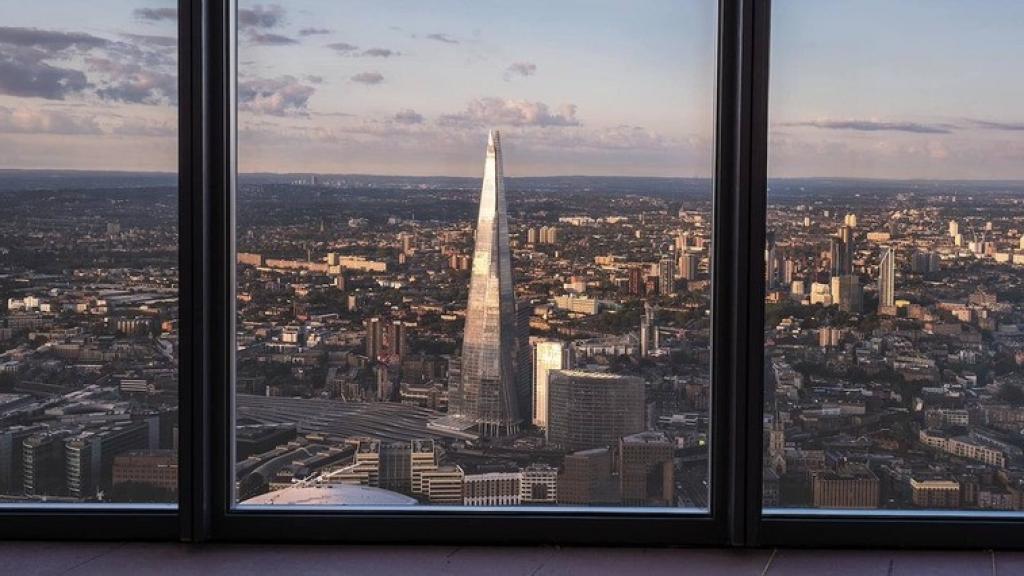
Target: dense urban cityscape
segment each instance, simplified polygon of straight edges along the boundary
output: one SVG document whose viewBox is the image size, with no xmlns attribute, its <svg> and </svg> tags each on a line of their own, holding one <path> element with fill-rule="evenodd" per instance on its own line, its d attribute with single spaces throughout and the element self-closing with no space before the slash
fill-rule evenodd
<svg viewBox="0 0 1024 576">
<path fill-rule="evenodd" d="M 500 143 L 490 143 L 482 189 L 479 179 L 310 175 L 243 175 L 238 196 L 236 441 L 236 497 L 242 505 L 514 505 L 707 507 L 709 446 L 711 183 L 707 180 L 583 177 L 502 179 Z M 767 508 L 1020 510 L 1024 438 L 1024 333 L 1021 329 L 1024 186 L 1016 183 L 798 179 L 771 182 L 766 249 L 764 503 Z M 0 192 L 9 215 L 0 230 L 4 314 L 0 329 L 0 489 L 6 502 L 173 502 L 177 480 L 176 195 L 172 176 L 87 173 L 7 172 Z"/>
<path fill-rule="evenodd" d="M 772 182 L 769 193 L 768 236 L 766 248 L 766 374 L 764 499 L 765 507 L 1022 510 L 1024 426 L 1024 350 L 1022 274 L 1024 263 L 1024 186 L 1018 182 L 856 182 L 821 179 Z"/>
</svg>

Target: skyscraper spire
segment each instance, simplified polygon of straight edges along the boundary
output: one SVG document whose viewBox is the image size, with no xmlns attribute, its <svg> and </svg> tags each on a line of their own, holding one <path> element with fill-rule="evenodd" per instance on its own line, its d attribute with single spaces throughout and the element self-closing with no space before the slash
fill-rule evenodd
<svg viewBox="0 0 1024 576">
<path fill-rule="evenodd" d="M 515 386 L 513 356 L 516 334 L 515 307 L 507 211 L 504 189 L 500 136 L 498 131 L 490 131 L 488 139 L 471 276 L 462 355 L 462 378 L 460 388 L 453 399 L 453 412 L 476 422 L 483 436 L 507 435 L 517 432 L 520 419 Z"/>
</svg>

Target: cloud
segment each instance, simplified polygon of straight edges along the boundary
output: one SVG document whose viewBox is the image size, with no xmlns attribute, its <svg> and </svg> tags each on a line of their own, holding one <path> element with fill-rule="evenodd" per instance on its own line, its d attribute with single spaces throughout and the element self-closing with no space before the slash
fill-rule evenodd
<svg viewBox="0 0 1024 576">
<path fill-rule="evenodd" d="M 363 72 L 355 75 L 350 78 L 351 81 L 368 85 L 376 85 L 382 83 L 384 79 L 383 75 L 378 72 Z"/>
<path fill-rule="evenodd" d="M 536 72 L 537 68 L 536 64 L 527 62 L 517 62 L 512 64 L 507 68 L 504 76 L 506 81 L 511 80 L 514 76 L 526 77 L 534 75 Z"/>
<path fill-rule="evenodd" d="M 55 31 L 26 28 L 0 27 L 0 94 L 58 100 L 93 89 L 99 98 L 109 100 L 151 104 L 175 102 L 176 98 L 176 70 L 173 52 L 167 49 L 177 44 L 174 37 L 124 34 L 125 41 L 112 41 L 85 33 Z"/>
<path fill-rule="evenodd" d="M 412 109 L 405 109 L 396 113 L 393 118 L 394 121 L 400 124 L 411 125 L 423 123 L 424 117 Z"/>
<path fill-rule="evenodd" d="M 923 134 L 948 134 L 953 132 L 953 126 L 946 124 L 928 124 L 912 122 L 887 122 L 871 120 L 817 120 L 780 124 L 784 126 L 801 127 L 811 127 L 823 129 L 860 131 L 867 132 L 890 131 Z"/>
<path fill-rule="evenodd" d="M 315 35 L 324 35 L 332 33 L 331 29 L 310 27 L 299 30 L 298 34 L 303 37 Z"/>
<path fill-rule="evenodd" d="M 273 46 L 298 44 L 298 41 L 287 36 L 273 33 L 265 33 L 253 32 L 247 35 L 247 40 L 251 43 L 256 45 Z"/>
<path fill-rule="evenodd" d="M 459 44 L 459 41 L 453 38 L 446 34 L 442 33 L 433 33 L 426 36 L 427 39 L 433 40 L 444 43 L 451 44 Z"/>
<path fill-rule="evenodd" d="M 281 6 L 274 4 L 270 5 L 256 5 L 250 9 L 239 9 L 237 12 L 237 20 L 240 28 L 249 28 L 268 29 L 275 28 L 283 24 L 285 16 L 285 11 Z"/>
<path fill-rule="evenodd" d="M 1004 122 L 995 121 L 975 120 L 977 119 L 968 121 L 974 126 L 981 128 L 1005 131 L 1024 131 L 1024 123 Z"/>
<path fill-rule="evenodd" d="M 87 76 L 81 71 L 53 66 L 34 57 L 18 58 L 17 52 L 4 54 L 0 52 L 0 93 L 18 97 L 34 97 L 52 100 L 63 100 L 68 95 L 84 91 L 88 86 Z"/>
<path fill-rule="evenodd" d="M 541 127 L 564 126 L 576 126 L 580 124 L 576 116 L 577 107 L 573 104 L 562 105 L 557 112 L 552 112 L 545 103 L 489 97 L 478 99 L 469 103 L 463 112 L 443 116 L 438 120 L 441 125 L 453 127 L 474 127 L 503 125 L 508 126 L 534 126 Z"/>
<path fill-rule="evenodd" d="M 177 77 L 175 73 L 163 71 L 143 66 L 136 62 L 119 62 L 104 58 L 88 58 L 86 62 L 90 70 L 102 73 L 104 77 L 96 91 L 97 95 L 104 100 L 144 104 L 154 104 L 177 101 Z"/>
<path fill-rule="evenodd" d="M 344 42 L 335 42 L 337 43 L 328 44 L 327 47 L 338 52 L 343 54 L 347 54 L 352 52 L 358 49 L 358 46 Z"/>
<path fill-rule="evenodd" d="M 133 13 L 137 19 L 152 21 L 161 21 L 166 20 L 177 21 L 177 8 L 140 8 L 134 10 Z"/>
<path fill-rule="evenodd" d="M 361 56 L 386 58 L 396 56 L 398 56 L 402 53 L 390 49 L 380 48 L 371 48 L 362 52 Z"/>
<path fill-rule="evenodd" d="M 146 44 L 163 48 L 176 47 L 178 43 L 177 38 L 168 36 L 146 35 L 123 33 L 120 35 L 127 39 L 140 44 Z"/>
<path fill-rule="evenodd" d="M 93 118 L 89 117 L 74 116 L 65 112 L 54 110 L 0 107 L 0 133 L 14 133 L 37 134 L 43 133 L 69 135 L 93 135 L 103 133 Z"/>
<path fill-rule="evenodd" d="M 109 45 L 111 41 L 85 33 L 64 32 L 18 27 L 0 27 L 0 44 L 29 48 L 50 52 L 62 51 L 71 48 L 86 50 Z"/>
<path fill-rule="evenodd" d="M 239 83 L 238 90 L 239 108 L 244 111 L 275 116 L 304 115 L 308 114 L 308 100 L 314 94 L 316 89 L 301 82 L 293 76 L 286 75 L 270 79 L 257 78 Z"/>
</svg>

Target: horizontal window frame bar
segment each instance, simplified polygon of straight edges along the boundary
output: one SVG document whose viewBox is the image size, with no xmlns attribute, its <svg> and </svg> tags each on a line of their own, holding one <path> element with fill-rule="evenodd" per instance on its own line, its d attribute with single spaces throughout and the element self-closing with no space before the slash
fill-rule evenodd
<svg viewBox="0 0 1024 576">
<path fill-rule="evenodd" d="M 44 506 L 31 509 L 0 509 L 0 540 L 85 540 L 108 541 L 116 540 L 163 541 L 179 540 L 180 533 L 179 517 L 177 508 L 125 509 L 109 508 L 99 505 L 90 510 L 88 506 L 77 508 L 48 509 Z"/>
<path fill-rule="evenodd" d="M 893 516 L 882 518 L 831 516 L 827 517 L 795 516 L 791 517 L 766 516 L 760 521 L 758 545 L 766 547 L 819 548 L 864 548 L 997 549 L 1017 550 L 1024 549 L 1024 541 L 1020 537 L 1024 524 L 1020 519 L 994 520 L 984 518 L 972 519 L 935 517 L 927 518 L 901 518 Z"/>
<path fill-rule="evenodd" d="M 720 522 L 709 517 L 680 519 L 667 514 L 589 515 L 553 511 L 539 514 L 514 511 L 503 513 L 442 512 L 426 510 L 408 513 L 322 512 L 232 512 L 219 519 L 214 539 L 228 541 L 318 542 L 439 544 L 588 545 L 625 546 L 650 545 L 683 546 L 720 546 L 724 544 Z M 281 531 L 282 523 L 287 523 L 288 530 Z"/>
</svg>

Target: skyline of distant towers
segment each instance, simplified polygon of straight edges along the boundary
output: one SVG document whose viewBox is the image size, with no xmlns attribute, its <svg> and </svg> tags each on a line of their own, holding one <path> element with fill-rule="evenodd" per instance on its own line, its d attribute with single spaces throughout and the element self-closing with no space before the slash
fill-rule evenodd
<svg viewBox="0 0 1024 576">
<path fill-rule="evenodd" d="M 462 352 L 462 377 L 451 403 L 453 413 L 474 422 L 482 436 L 489 437 L 510 435 L 518 431 L 521 419 L 517 386 L 515 354 L 518 342 L 516 306 L 512 273 L 507 208 L 504 186 L 500 134 L 492 129 L 488 138 L 471 274 Z"/>
</svg>

